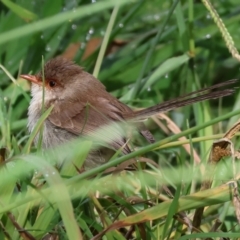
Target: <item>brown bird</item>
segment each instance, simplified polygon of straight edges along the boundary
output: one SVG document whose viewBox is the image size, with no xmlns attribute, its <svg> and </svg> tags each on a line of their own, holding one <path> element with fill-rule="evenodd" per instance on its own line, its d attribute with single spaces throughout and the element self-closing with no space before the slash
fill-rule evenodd
<svg viewBox="0 0 240 240">
<path fill-rule="evenodd" d="M 209 99 L 214 99 L 230 95 L 234 92 L 234 89 L 226 89 L 209 92 L 209 90 L 214 90 L 220 87 L 227 86 L 234 84 L 237 80 L 232 80 L 203 89 L 186 95 L 173 100 L 167 101 L 151 107 L 142 110 L 134 111 L 129 107 L 107 92 L 104 85 L 98 80 L 90 74 L 86 72 L 79 66 L 67 59 L 58 57 L 46 63 L 44 67 L 44 79 L 41 71 L 35 75 L 21 75 L 21 77 L 32 82 L 31 94 L 32 96 L 28 112 L 28 128 L 31 133 L 41 115 L 43 83 L 45 86 L 45 94 L 44 103 L 46 109 L 53 105 L 53 110 L 45 121 L 43 133 L 42 144 L 43 148 L 49 148 L 54 147 L 76 138 L 80 135 L 87 136 L 94 135 L 96 130 L 111 123 L 116 123 L 127 121 L 134 121 L 139 131 L 150 143 L 154 142 L 154 138 L 141 121 L 142 120 L 161 112 L 165 112 L 183 106 Z M 104 147 L 98 150 L 91 151 L 85 162 L 85 167 L 90 168 L 103 164 L 110 158 L 115 151 L 121 148 L 124 154 L 131 152 L 126 142 L 126 140 L 118 130 L 118 124 L 117 124 L 114 133 L 116 137 L 111 143 L 109 149 Z M 108 132 L 101 139 L 109 139 Z M 35 144 L 38 142 L 38 137 L 36 137 Z"/>
</svg>

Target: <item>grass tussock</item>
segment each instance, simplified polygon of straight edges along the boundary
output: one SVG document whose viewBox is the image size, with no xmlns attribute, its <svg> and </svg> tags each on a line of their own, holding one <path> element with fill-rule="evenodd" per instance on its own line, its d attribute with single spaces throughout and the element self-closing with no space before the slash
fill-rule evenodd
<svg viewBox="0 0 240 240">
<path fill-rule="evenodd" d="M 45 111 L 30 136 L 27 130 L 27 110 L 30 99 L 30 84 L 18 77 L 22 73 L 35 73 L 41 70 L 42 59 L 47 60 L 59 55 L 71 58 L 89 72 L 94 74 L 106 87 L 109 92 L 134 109 L 145 108 L 207 86 L 238 78 L 239 68 L 238 60 L 240 8 L 238 0 L 214 2 L 214 7 L 207 1 L 161 1 L 157 0 L 145 1 L 109 1 L 40 1 L 2 0 L 0 4 L 0 189 L 0 239 L 168 239 L 239 239 L 239 196 L 238 191 L 239 163 L 235 158 L 239 144 L 237 138 L 238 124 L 234 128 L 230 137 L 227 131 L 238 121 L 240 101 L 238 90 L 231 96 L 222 99 L 198 103 L 150 118 L 145 123 L 156 139 L 156 143 L 150 144 L 133 132 L 129 143 L 133 150 L 129 155 L 123 155 L 118 151 L 109 162 L 96 168 L 85 171 L 81 167 L 90 150 L 104 143 L 99 140 L 104 133 L 111 133 L 111 126 L 100 130 L 91 138 L 81 138 L 54 149 L 44 150 L 33 144 L 34 137 L 40 130 L 51 109 Z M 218 140 L 217 144 L 212 145 L 214 140 Z M 128 131 L 122 133 L 129 137 Z"/>
</svg>

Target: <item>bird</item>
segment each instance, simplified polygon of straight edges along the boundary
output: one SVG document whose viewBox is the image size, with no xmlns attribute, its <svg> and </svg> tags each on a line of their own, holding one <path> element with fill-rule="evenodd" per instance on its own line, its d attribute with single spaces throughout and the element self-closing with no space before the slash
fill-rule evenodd
<svg viewBox="0 0 240 240">
<path fill-rule="evenodd" d="M 234 85 L 238 80 L 231 80 L 202 89 L 168 101 L 163 102 L 151 107 L 140 110 L 134 110 L 109 93 L 101 82 L 74 62 L 68 59 L 58 56 L 45 63 L 43 70 L 34 75 L 25 74 L 21 74 L 20 77 L 31 82 L 31 99 L 28 111 L 28 128 L 31 133 L 42 114 L 42 106 L 43 88 L 45 93 L 44 100 L 44 105 L 45 109 L 53 107 L 52 111 L 44 122 L 44 126 L 42 136 L 42 146 L 44 149 L 53 148 L 70 141 L 80 136 L 93 136 L 98 129 L 113 123 L 114 132 L 113 130 L 114 138 L 107 147 L 105 146 L 98 149 L 91 150 L 86 159 L 84 165 L 85 169 L 91 169 L 107 162 L 117 150 L 121 149 L 123 154 L 127 154 L 131 152 L 126 140 L 122 135 L 118 128 L 122 122 L 133 122 L 139 132 L 149 143 L 153 143 L 155 140 L 152 134 L 146 127 L 142 121 L 161 112 L 165 112 L 200 101 L 211 99 L 215 99 L 233 94 L 235 90 L 233 87 L 220 90 L 218 88 Z M 101 135 L 101 139 L 105 140 L 109 138 L 109 131 Z M 37 144 L 39 140 L 39 133 L 35 138 L 34 143 Z"/>
</svg>

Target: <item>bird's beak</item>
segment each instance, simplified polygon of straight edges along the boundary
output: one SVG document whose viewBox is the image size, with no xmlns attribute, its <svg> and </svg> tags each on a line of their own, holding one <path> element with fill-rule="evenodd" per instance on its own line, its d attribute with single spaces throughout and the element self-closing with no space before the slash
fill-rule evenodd
<svg viewBox="0 0 240 240">
<path fill-rule="evenodd" d="M 20 77 L 27 80 L 32 82 L 33 83 L 40 85 L 42 85 L 42 81 L 38 80 L 40 79 L 38 78 L 34 75 L 20 75 Z"/>
</svg>

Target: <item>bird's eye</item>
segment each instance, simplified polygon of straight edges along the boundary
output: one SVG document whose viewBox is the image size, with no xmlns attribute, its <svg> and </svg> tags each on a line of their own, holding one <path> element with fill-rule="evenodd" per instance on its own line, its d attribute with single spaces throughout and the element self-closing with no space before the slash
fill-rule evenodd
<svg viewBox="0 0 240 240">
<path fill-rule="evenodd" d="M 52 80 L 50 82 L 49 80 L 49 85 L 50 87 L 54 87 L 56 84 L 56 82 Z"/>
</svg>

